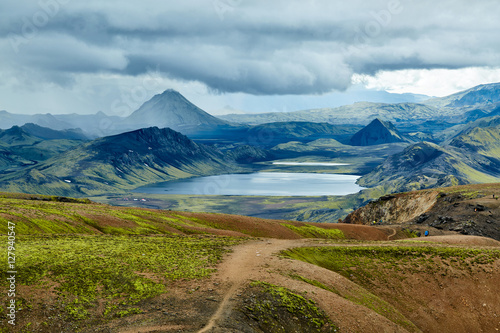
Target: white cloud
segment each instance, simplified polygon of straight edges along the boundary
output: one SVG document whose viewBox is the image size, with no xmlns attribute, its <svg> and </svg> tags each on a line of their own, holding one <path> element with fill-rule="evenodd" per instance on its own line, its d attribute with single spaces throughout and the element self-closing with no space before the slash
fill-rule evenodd
<svg viewBox="0 0 500 333">
<path fill-rule="evenodd" d="M 493 68 L 470 67 L 459 69 L 433 69 L 385 71 L 382 71 L 373 76 L 363 75 L 355 75 L 353 78 L 353 83 L 361 83 L 370 89 L 384 90 L 395 93 L 414 93 L 440 97 L 452 94 L 462 90 L 468 89 L 477 85 L 482 84 L 500 82 L 500 67 Z"/>
<path fill-rule="evenodd" d="M 110 101 L 122 98 L 122 89 L 109 89 L 110 98 L 93 98 L 92 86 L 100 86 L 105 76 L 110 84 L 140 86 L 149 69 L 159 68 L 163 88 L 180 89 L 187 95 L 199 96 L 200 86 L 206 95 L 233 94 L 280 96 L 298 95 L 311 96 L 349 89 L 352 80 L 365 82 L 369 88 L 384 89 L 394 92 L 408 92 L 443 95 L 482 83 L 500 81 L 497 66 L 500 56 L 498 6 L 497 0 L 466 1 L 462 0 L 371 0 L 351 0 L 346 2 L 326 0 L 227 0 L 145 1 L 91 0 L 86 1 L 42 0 L 38 1 L 3 1 L 0 6 L 0 74 L 2 78 L 0 94 L 0 108 L 19 110 L 39 106 L 31 96 L 21 92 L 50 95 L 53 100 L 65 101 L 68 95 L 85 102 L 85 109 L 105 110 Z M 36 31 L 27 43 L 20 45 L 17 54 L 9 45 L 9 37 L 13 33 L 19 34 L 44 14 L 45 3 L 62 3 Z"/>
</svg>

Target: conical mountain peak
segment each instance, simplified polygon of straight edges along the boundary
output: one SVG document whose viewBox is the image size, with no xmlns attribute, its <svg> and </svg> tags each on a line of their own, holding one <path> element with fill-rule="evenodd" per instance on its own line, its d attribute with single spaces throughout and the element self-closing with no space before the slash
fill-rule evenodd
<svg viewBox="0 0 500 333">
<path fill-rule="evenodd" d="M 160 128 L 167 127 L 177 130 L 192 129 L 207 126 L 216 126 L 225 124 L 225 122 L 207 113 L 192 103 L 176 90 L 169 89 L 160 94 L 156 95 L 144 104 L 127 118 L 126 122 L 136 128 L 156 126 Z"/>
<path fill-rule="evenodd" d="M 397 130 L 392 123 L 388 122 L 384 122 L 377 118 L 372 121 L 372 122 L 355 134 L 353 136 L 350 141 L 350 145 L 361 146 L 365 146 L 381 144 L 397 142 L 402 142 L 406 141 L 402 136 Z"/>
</svg>

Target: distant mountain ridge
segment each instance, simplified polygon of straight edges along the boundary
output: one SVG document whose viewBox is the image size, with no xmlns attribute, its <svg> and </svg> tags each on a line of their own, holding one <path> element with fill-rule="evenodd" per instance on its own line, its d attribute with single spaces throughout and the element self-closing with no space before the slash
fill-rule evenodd
<svg viewBox="0 0 500 333">
<path fill-rule="evenodd" d="M 423 102 L 423 103 L 437 107 L 462 107 L 484 105 L 494 105 L 500 103 L 500 83 L 492 83 L 490 84 L 484 84 L 447 96 L 439 98 L 433 98 Z"/>
<path fill-rule="evenodd" d="M 76 140 L 83 141 L 88 140 L 88 137 L 84 135 L 82 131 L 73 129 L 60 131 L 36 125 L 31 123 L 28 123 L 22 126 L 14 126 L 9 129 L 3 130 L 0 129 L 0 143 L 11 145 L 19 145 L 32 144 L 41 140 Z"/>
<path fill-rule="evenodd" d="M 486 116 L 500 106 L 500 82 L 475 87 L 446 97 L 429 99 L 424 102 L 381 103 L 363 102 L 332 108 L 313 109 L 300 111 L 225 115 L 218 118 L 211 115 L 189 101 L 177 91 L 169 89 L 160 94 L 154 96 L 128 117 L 109 116 L 101 112 L 91 115 L 67 114 L 63 115 L 41 114 L 29 115 L 13 114 L 6 111 L 0 111 L 0 128 L 6 129 L 16 125 L 20 126 L 26 123 L 32 123 L 57 130 L 80 128 L 87 134 L 95 138 L 151 126 L 168 127 L 186 134 L 201 132 L 208 132 L 219 127 L 241 125 L 256 125 L 279 122 L 308 122 L 365 126 L 376 118 L 396 124 L 405 123 L 422 123 L 428 121 L 448 122 L 452 124 L 462 123 Z"/>
<path fill-rule="evenodd" d="M 28 132 L 24 131 L 22 127 L 14 126 L 9 129 L 5 130 L 0 130 L 0 142 L 9 146 L 23 144 L 32 144 L 36 142 L 38 138 L 31 135 Z"/>
<path fill-rule="evenodd" d="M 348 137 L 357 131 L 360 127 L 349 125 L 336 125 L 325 123 L 292 121 L 290 122 L 283 122 L 269 123 L 252 126 L 244 133 L 247 138 L 249 138 L 249 142 L 254 145 L 273 146 L 277 144 L 295 140 L 304 141 L 310 141 L 322 138 L 341 138 Z"/>
<path fill-rule="evenodd" d="M 163 128 L 167 127 L 179 131 L 187 133 L 210 129 L 219 126 L 227 125 L 227 122 L 213 116 L 193 104 L 177 91 L 170 89 L 154 96 L 146 102 L 137 110 L 127 117 L 109 116 L 101 112 L 91 115 L 65 114 L 61 115 L 43 114 L 28 115 L 12 114 L 6 111 L 0 111 L 0 127 L 5 129 L 15 126 L 21 126 L 27 123 L 32 123 L 40 126 L 47 127 L 57 130 L 74 129 L 79 128 L 95 138 L 153 126 Z"/>
<path fill-rule="evenodd" d="M 0 168 L 3 172 L 15 170 L 17 168 L 35 164 L 57 155 L 88 140 L 86 136 L 79 130 L 66 130 L 58 131 L 32 124 L 26 124 L 22 126 L 14 126 L 6 130 L 0 130 L 0 147 L 2 147 L 2 152 L 4 163 L 0 163 Z"/>
<path fill-rule="evenodd" d="M 81 129 L 72 129 L 58 130 L 54 130 L 50 128 L 41 126 L 31 123 L 27 123 L 20 127 L 20 129 L 33 136 L 41 139 L 48 140 L 64 139 L 73 140 L 89 140 L 89 138 L 85 135 Z"/>
<path fill-rule="evenodd" d="M 413 103 L 400 103 L 394 104 L 363 102 L 359 102 L 354 104 L 333 108 L 327 108 L 287 112 L 261 113 L 256 114 L 230 115 L 221 116 L 220 118 L 230 122 L 254 125 L 273 122 L 286 122 L 297 121 L 324 122 L 332 124 L 366 125 L 375 118 L 379 118 L 385 121 L 397 122 L 421 120 L 425 120 L 448 116 L 450 112 L 441 110 L 428 105 Z"/>
<path fill-rule="evenodd" d="M 7 129 L 13 126 L 22 126 L 26 124 L 32 124 L 54 130 L 75 130 L 73 131 L 83 130 L 85 136 L 90 136 L 90 138 L 95 138 L 109 132 L 113 125 L 120 121 L 122 117 L 112 116 L 108 116 L 101 112 L 91 115 L 67 114 L 58 115 L 46 114 L 37 114 L 31 115 L 17 114 L 13 114 L 6 111 L 0 111 L 0 129 Z"/>
</svg>

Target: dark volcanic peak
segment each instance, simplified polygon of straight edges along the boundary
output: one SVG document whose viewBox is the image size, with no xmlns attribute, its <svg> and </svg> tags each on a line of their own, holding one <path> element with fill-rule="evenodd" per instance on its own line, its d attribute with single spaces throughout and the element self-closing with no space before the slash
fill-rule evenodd
<svg viewBox="0 0 500 333">
<path fill-rule="evenodd" d="M 355 134 L 354 134 L 349 143 L 356 146 L 366 146 L 382 144 L 400 142 L 404 142 L 406 141 L 394 126 L 391 122 L 384 122 L 378 119 L 375 119 L 368 125 Z"/>
<path fill-rule="evenodd" d="M 109 164 L 122 170 L 130 168 L 141 168 L 145 165 L 156 168 L 161 174 L 169 167 L 175 167 L 194 175 L 203 175 L 224 172 L 232 162 L 228 161 L 220 151 L 202 144 L 197 144 L 186 136 L 169 128 L 150 127 L 102 138 L 93 141 L 84 146 L 85 154 L 94 162 Z"/>
<path fill-rule="evenodd" d="M 174 156 L 194 156 L 198 154 L 200 158 L 210 151 L 204 146 L 198 145 L 184 135 L 169 128 L 150 127 L 98 139 L 90 143 L 88 148 L 97 152 L 101 158 L 108 159 L 107 157 L 115 156 L 132 153 L 141 155 L 150 154 L 165 157 L 167 162 L 169 153 L 171 159 L 174 160 Z"/>
<path fill-rule="evenodd" d="M 214 155 L 223 156 L 220 152 L 214 150 L 206 146 L 197 144 L 184 135 L 169 128 L 150 127 L 101 138 L 88 143 L 85 148 L 88 151 L 92 151 L 98 154 L 94 157 L 99 160 L 108 160 L 120 156 L 126 155 L 139 157 L 150 156 L 161 157 L 166 164 L 181 156 L 194 159 L 202 159 L 207 157 L 207 155 Z"/>
<path fill-rule="evenodd" d="M 164 127 L 169 127 L 177 130 L 197 128 L 207 126 L 219 126 L 227 123 L 211 115 L 194 105 L 181 94 L 174 90 L 167 90 L 160 94 L 156 95 L 148 101 L 144 103 L 141 107 L 124 120 L 124 125 L 130 127 L 136 128 L 153 126 Z"/>
</svg>

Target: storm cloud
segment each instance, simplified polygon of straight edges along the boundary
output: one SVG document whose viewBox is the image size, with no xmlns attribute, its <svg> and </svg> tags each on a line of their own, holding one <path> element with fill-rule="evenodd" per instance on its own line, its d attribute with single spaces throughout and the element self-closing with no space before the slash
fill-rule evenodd
<svg viewBox="0 0 500 333">
<path fill-rule="evenodd" d="M 408 69 L 452 69 L 474 67 L 498 67 L 500 56 L 499 22 L 500 8 L 496 0 L 464 1 L 460 0 L 422 1 L 400 0 L 345 1 L 317 0 L 289 0 L 263 1 L 259 0 L 121 1 L 116 0 L 96 1 L 57 0 L 15 1 L 7 0 L 0 3 L 0 72 L 5 82 L 20 77 L 47 84 L 65 85 L 75 82 L 74 76 L 79 74 L 135 77 L 146 74 L 153 69 L 170 79 L 203 84 L 215 93 L 246 93 L 256 95 L 311 95 L 345 90 L 351 85 L 353 75 L 375 75 L 381 71 L 398 71 Z"/>
</svg>

